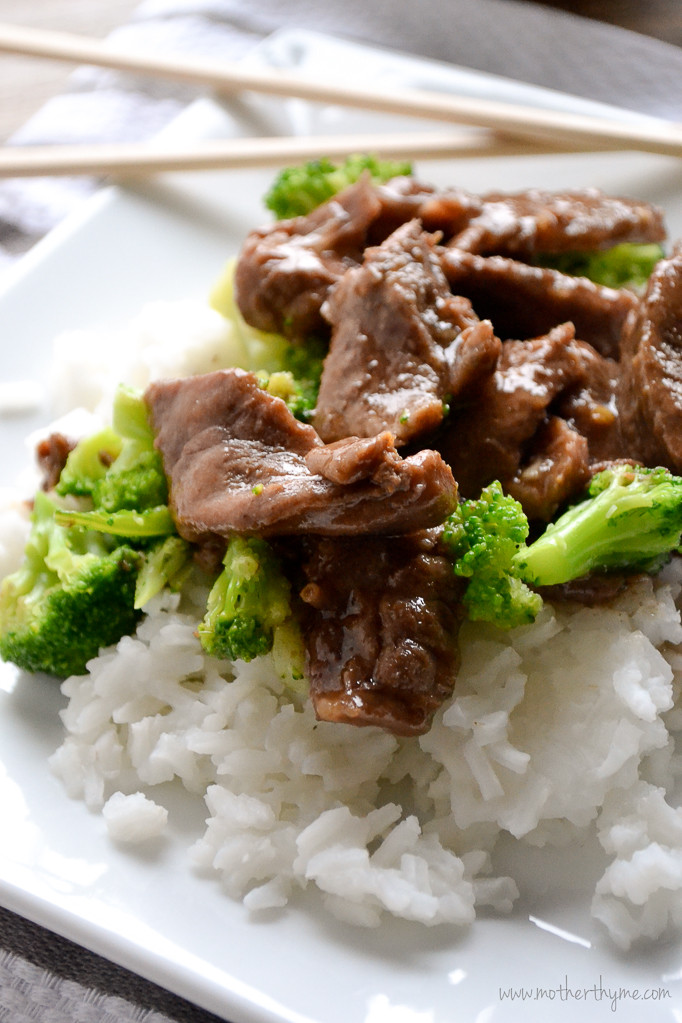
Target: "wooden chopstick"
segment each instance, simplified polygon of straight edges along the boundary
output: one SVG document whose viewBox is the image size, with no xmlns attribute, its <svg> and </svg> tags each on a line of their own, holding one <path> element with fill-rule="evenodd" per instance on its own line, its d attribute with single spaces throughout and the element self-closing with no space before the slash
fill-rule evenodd
<svg viewBox="0 0 682 1023">
<path fill-rule="evenodd" d="M 362 135 L 249 138 L 204 141 L 178 146 L 136 143 L 48 146 L 6 146 L 0 149 L 0 178 L 63 175 L 112 175 L 119 178 L 179 171 L 193 171 L 283 165 L 326 156 L 332 158 L 368 151 L 378 156 L 408 159 L 439 159 L 459 157 L 483 157 L 521 155 L 564 151 L 552 146 L 542 146 L 522 140 L 500 140 L 494 134 L 476 129 L 451 130 L 447 132 L 401 133 L 374 136 Z"/>
<path fill-rule="evenodd" d="M 218 92 L 231 94 L 244 90 L 273 95 L 303 98 L 307 100 L 487 128 L 505 135 L 555 143 L 570 148 L 600 150 L 637 150 L 676 156 L 682 155 L 682 125 L 664 122 L 633 122 L 539 109 L 534 107 L 422 90 L 391 89 L 387 90 L 368 89 L 350 84 L 342 85 L 276 70 L 263 70 L 234 63 L 180 56 L 166 57 L 123 51 L 99 40 L 71 34 L 0 24 L 0 51 L 101 66 L 124 71 L 167 78 L 209 87 Z"/>
</svg>

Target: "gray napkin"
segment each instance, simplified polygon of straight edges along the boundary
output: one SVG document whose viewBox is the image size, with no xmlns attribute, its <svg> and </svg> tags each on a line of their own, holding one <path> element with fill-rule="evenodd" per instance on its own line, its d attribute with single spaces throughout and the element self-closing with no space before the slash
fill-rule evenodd
<svg viewBox="0 0 682 1023">
<path fill-rule="evenodd" d="M 111 43 L 144 51 L 240 58 L 268 34 L 283 27 L 311 29 L 425 56 L 661 116 L 682 120 L 682 51 L 658 41 L 516 0 L 311 0 L 145 0 L 131 21 L 112 34 Z M 101 1023 L 216 1023 L 213 1016 L 5 910 L 0 910 L 0 1022 L 40 1021 L 44 1023 Z M 18 144 L 145 140 L 157 132 L 198 95 L 196 90 L 89 68 L 75 71 L 65 92 L 49 102 L 12 140 Z M 95 180 L 49 178 L 0 183 L 0 265 L 12 262 L 85 200 L 99 186 Z"/>
<path fill-rule="evenodd" d="M 182 999 L 15 915 L 0 907 L 0 1022 L 5 1023 L 123 1023 L 219 1023 L 218 1018 L 201 1010 Z"/>
</svg>

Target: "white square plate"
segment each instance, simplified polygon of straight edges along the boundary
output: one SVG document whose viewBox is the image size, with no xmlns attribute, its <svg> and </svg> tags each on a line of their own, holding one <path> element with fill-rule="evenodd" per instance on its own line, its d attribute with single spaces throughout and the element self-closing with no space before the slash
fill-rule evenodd
<svg viewBox="0 0 682 1023">
<path fill-rule="evenodd" d="M 151 855 L 125 851 L 108 841 L 102 820 L 68 798 L 48 770 L 47 759 L 63 738 L 57 713 L 63 702 L 56 683 L 0 665 L 0 899 L 4 905 L 157 982 L 234 1023 L 478 1023 L 541 1020 L 546 1023 L 582 1017 L 632 1023 L 682 1019 L 681 961 L 677 945 L 658 945 L 638 955 L 619 956 L 589 917 L 590 888 L 601 871 L 594 850 L 508 852 L 524 894 L 510 918 L 482 918 L 467 932 L 444 927 L 429 929 L 389 919 L 376 931 L 357 931 L 325 916 L 312 892 L 283 912 L 257 920 L 220 892 L 218 884 L 192 875 L 186 860 L 188 846 L 202 832 L 203 802 L 169 786 L 162 796 L 171 811 L 172 837 Z M 268 218 L 260 202 L 274 172 L 258 171 L 175 176 L 127 189 L 105 189 L 10 272 L 0 299 L 1 373 L 3 381 L 46 378 L 51 340 L 61 329 L 123 324 L 151 299 L 205 296 L 227 257 L 235 254 L 247 230 Z M 668 210 L 671 236 L 682 235 L 682 195 L 678 161 L 639 153 L 432 162 L 418 168 L 421 177 L 474 190 L 595 186 L 659 203 Z M 583 101 L 477 73 L 304 33 L 283 32 L 267 42 L 253 59 L 341 79 L 351 65 L 356 80 L 457 91 L 562 109 L 599 110 Z M 224 109 L 208 101 L 195 104 L 165 135 L 182 139 L 236 134 L 319 133 L 390 130 L 402 121 L 342 109 L 253 99 Z M 3 457 L 1 483 L 11 483 L 28 456 L 22 440 L 31 429 L 50 420 L 49 408 L 0 420 Z M 660 992 L 657 1000 L 634 1001 L 633 990 Z M 511 988 L 526 990 L 523 1002 L 504 995 Z M 625 992 L 612 1003 L 608 992 Z"/>
</svg>

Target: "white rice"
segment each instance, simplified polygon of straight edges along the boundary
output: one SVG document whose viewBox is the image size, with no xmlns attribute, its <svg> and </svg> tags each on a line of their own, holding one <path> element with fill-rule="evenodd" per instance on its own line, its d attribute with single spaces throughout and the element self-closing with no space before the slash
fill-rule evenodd
<svg viewBox="0 0 682 1023">
<path fill-rule="evenodd" d="M 493 871 L 495 848 L 503 835 L 536 847 L 583 839 L 595 829 L 609 862 L 594 892 L 593 912 L 621 948 L 682 925 L 682 812 L 668 801 L 680 769 L 673 736 L 682 724 L 675 702 L 682 667 L 681 567 L 678 559 L 658 579 L 637 581 L 617 602 L 603 608 L 544 608 L 536 623 L 506 634 L 487 626 L 466 624 L 461 635 L 462 662 L 454 698 L 437 714 L 431 731 L 419 739 L 398 739 L 379 730 L 316 722 L 307 700 L 289 691 L 269 658 L 231 665 L 205 656 L 195 634 L 201 594 L 156 598 L 135 633 L 90 662 L 88 674 L 63 683 L 65 740 L 50 762 L 69 794 L 102 811 L 116 841 L 158 839 L 167 815 L 153 789 L 175 779 L 207 804 L 207 829 L 188 854 L 194 869 L 220 874 L 226 891 L 256 912 L 285 905 L 300 889 L 316 887 L 329 911 L 350 922 L 375 927 L 386 913 L 428 924 L 470 924 L 481 907 L 508 912 L 519 894 L 515 881 Z M 109 399 L 110 375 L 90 373 L 80 358 L 62 362 L 60 385 L 70 402 L 96 409 Z M 188 369 L 192 331 L 175 343 L 173 356 L 180 372 L 199 372 L 226 358 L 231 344 L 228 327 L 208 331 L 202 317 L 200 354 Z M 134 344 L 126 349 L 126 373 L 140 385 L 172 371 L 170 356 L 146 342 L 136 362 Z M 78 380 L 89 378 L 87 394 L 78 393 Z M 154 336 L 148 311 L 145 337 Z"/>
<path fill-rule="evenodd" d="M 536 624 L 505 635 L 487 627 L 466 625 L 462 639 L 463 660 L 455 698 L 439 712 L 431 730 L 420 739 L 398 739 L 376 729 L 317 723 L 307 702 L 290 695 L 268 659 L 234 666 L 205 657 L 195 635 L 196 615 L 179 610 L 176 597 L 157 600 L 135 634 L 91 662 L 88 676 L 66 680 L 62 689 L 70 701 L 62 716 L 68 736 L 50 762 L 70 793 L 95 808 L 104 806 L 110 829 L 116 806 L 115 838 L 137 841 L 146 827 L 159 834 L 150 802 L 114 804 L 116 793 L 137 793 L 176 778 L 206 801 L 209 815 L 206 831 L 189 853 L 195 867 L 220 873 L 227 892 L 256 910 L 282 906 L 298 888 L 315 885 L 332 913 L 358 924 L 376 926 L 384 912 L 429 924 L 469 924 L 480 906 L 508 911 L 519 893 L 513 879 L 491 875 L 491 855 L 501 833 L 537 847 L 582 837 L 594 823 L 611 862 L 596 888 L 593 911 L 624 949 L 638 936 L 656 937 L 682 920 L 682 813 L 666 803 L 665 785 L 678 771 L 669 730 L 673 721 L 675 644 L 682 643 L 682 626 L 673 599 L 679 588 L 677 567 L 668 581 L 644 581 L 609 609 L 556 610 L 546 607 Z"/>
<path fill-rule="evenodd" d="M 167 825 L 168 811 L 140 792 L 126 795 L 117 790 L 107 801 L 101 809 L 110 837 L 115 840 L 133 843 L 143 842 L 161 835 Z"/>
</svg>

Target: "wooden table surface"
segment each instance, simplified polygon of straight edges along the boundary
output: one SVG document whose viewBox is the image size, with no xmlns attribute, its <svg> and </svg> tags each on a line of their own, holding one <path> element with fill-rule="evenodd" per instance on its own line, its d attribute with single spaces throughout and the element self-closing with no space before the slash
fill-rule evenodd
<svg viewBox="0 0 682 1023">
<path fill-rule="evenodd" d="M 16 0 L 0 0 L 0 21 L 76 32 L 101 37 L 129 18 L 140 0 L 54 0 L 31 0 L 30 4 L 17 5 Z M 23 58 L 0 54 L 0 142 L 4 140 L 49 98 L 63 88 L 70 71 L 68 66 L 54 62 Z M 678 0 L 544 0 L 545 5 L 611 23 L 682 46 L 682 3 Z M 243 0 L 254 4 L 258 0 Z"/>
</svg>

